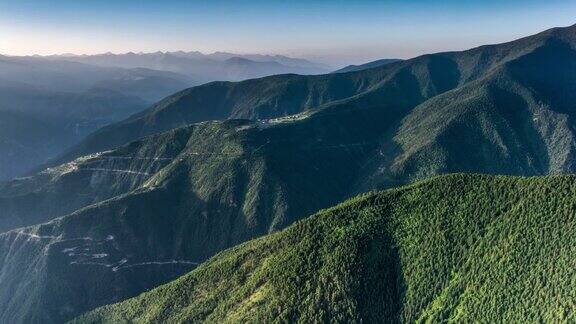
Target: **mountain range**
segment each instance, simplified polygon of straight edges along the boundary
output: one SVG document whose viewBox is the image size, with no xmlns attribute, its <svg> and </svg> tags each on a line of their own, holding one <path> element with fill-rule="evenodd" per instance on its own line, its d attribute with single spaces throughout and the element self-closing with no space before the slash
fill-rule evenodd
<svg viewBox="0 0 576 324">
<path fill-rule="evenodd" d="M 1 141 L 3 156 L 0 162 L 0 181 L 23 175 L 60 154 L 92 132 L 108 124 L 122 120 L 135 113 L 145 109 L 152 103 L 176 91 L 186 88 L 194 83 L 188 78 L 175 73 L 138 68 L 128 69 L 95 66 L 62 60 L 58 61 L 35 57 L 16 57 L 0 56 L 0 114 L 10 114 L 11 127 L 3 130 Z M 26 129 L 30 129 L 30 135 L 21 136 Z"/>
<path fill-rule="evenodd" d="M 50 163 L 47 170 L 0 185 L 0 248 L 0 286 L 0 322 L 64 322 L 102 305 L 120 302 L 183 275 L 225 249 L 287 227 L 313 213 L 370 190 L 389 188 L 440 174 L 459 172 L 530 176 L 574 172 L 575 164 L 576 26 L 550 30 L 512 42 L 457 52 L 437 53 L 357 71 L 314 76 L 280 75 L 239 82 L 214 82 L 184 90 L 123 121 L 102 128 Z M 567 216 L 573 197 L 572 178 L 527 179 L 460 176 L 444 178 L 367 197 L 300 223 L 288 230 L 229 250 L 176 281 L 126 303 L 101 309 L 79 320 L 93 321 L 140 320 L 265 320 L 269 315 L 288 320 L 359 319 L 411 321 L 419 319 L 494 319 L 499 314 L 512 321 L 525 313 L 525 318 L 560 319 L 571 314 L 554 301 L 544 301 L 562 281 L 558 276 L 551 286 L 528 275 L 517 283 L 515 295 L 508 295 L 507 279 L 485 267 L 485 259 L 495 264 L 501 255 L 488 253 L 496 242 L 519 253 L 509 264 L 521 270 L 523 247 L 535 253 L 533 258 L 551 258 L 560 245 L 537 246 L 546 224 L 555 220 L 567 224 L 566 230 L 553 236 L 570 235 L 570 218 L 552 218 L 559 213 Z M 543 287 L 535 302 L 547 304 L 538 309 L 522 309 L 515 296 L 524 296 L 534 281 Z M 498 294 L 484 294 L 478 304 L 469 291 L 482 291 L 491 281 L 500 283 Z M 500 314 L 494 303 L 498 296 L 509 296 L 510 313 Z M 512 240 L 521 231 L 539 234 L 526 244 Z M 375 272 L 389 263 L 407 268 Z M 150 309 L 148 318 L 139 318 L 140 309 Z M 391 305 L 384 309 L 369 303 Z M 337 278 L 332 287 L 326 280 Z M 234 293 L 217 293 L 220 288 Z M 431 252 L 421 246 L 438 248 Z"/>
<path fill-rule="evenodd" d="M 133 53 L 117 54 L 109 53 L 93 55 L 59 55 L 46 57 L 46 59 L 64 59 L 70 61 L 100 66 L 126 68 L 147 68 L 155 70 L 168 71 L 185 75 L 199 83 L 204 83 L 218 80 L 237 81 L 277 74 L 293 73 L 302 74 L 318 74 L 330 72 L 331 67 L 303 59 L 292 58 L 280 55 L 236 54 L 221 52 L 209 54 L 203 54 L 199 52 L 189 52 L 179 51 L 177 52 Z"/>
<path fill-rule="evenodd" d="M 100 66 L 85 64 L 64 59 L 54 59 L 36 56 L 20 57 L 0 55 L 0 80 L 4 82 L 18 83 L 43 89 L 47 91 L 80 93 L 95 88 L 105 88 L 111 90 L 116 90 L 115 86 L 107 86 L 108 82 L 120 80 L 126 80 L 138 81 L 133 84 L 132 95 L 136 93 L 140 96 L 146 97 L 152 101 L 156 101 L 174 92 L 198 83 L 188 77 L 178 73 L 148 69 L 138 66 L 128 69 L 111 66 Z M 149 90 L 150 86 L 139 88 L 140 83 L 146 85 L 146 83 L 155 82 L 154 88 L 157 93 L 165 87 L 166 91 L 155 97 Z M 175 87 L 166 88 L 170 85 L 175 85 Z"/>
</svg>

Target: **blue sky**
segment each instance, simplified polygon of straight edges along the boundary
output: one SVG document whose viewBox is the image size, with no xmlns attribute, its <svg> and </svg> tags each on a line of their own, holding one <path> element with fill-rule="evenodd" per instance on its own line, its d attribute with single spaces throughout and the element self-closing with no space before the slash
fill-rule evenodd
<svg viewBox="0 0 576 324">
<path fill-rule="evenodd" d="M 198 50 L 203 52 L 226 51 L 244 53 L 284 54 L 321 60 L 337 65 L 363 62 L 378 58 L 395 57 L 406 58 L 429 52 L 463 49 L 483 44 L 507 41 L 555 26 L 566 26 L 576 23 L 576 0 L 459 0 L 402 0 L 381 1 L 359 0 L 354 1 L 296 0 L 287 1 L 277 0 L 214 0 L 208 1 L 152 0 L 0 0 L 0 53 L 12 55 L 67 53 L 89 53 L 141 51 Z"/>
</svg>

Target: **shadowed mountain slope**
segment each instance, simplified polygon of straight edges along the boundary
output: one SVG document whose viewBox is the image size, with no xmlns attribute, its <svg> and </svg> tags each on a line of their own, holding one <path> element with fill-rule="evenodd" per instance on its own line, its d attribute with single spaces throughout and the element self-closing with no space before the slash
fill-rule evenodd
<svg viewBox="0 0 576 324">
<path fill-rule="evenodd" d="M 0 113 L 4 116 L 2 122 L 3 126 L 1 138 L 7 147 L 2 150 L 3 156 L 0 165 L 0 180 L 6 180 L 24 174 L 54 158 L 95 130 L 105 125 L 125 119 L 134 113 L 139 112 L 146 108 L 147 104 L 139 98 L 128 96 L 114 91 L 102 89 L 94 89 L 81 93 L 54 92 L 25 84 L 0 80 Z"/>
<path fill-rule="evenodd" d="M 38 161 L 45 161 L 47 156 L 53 156 L 55 152 L 59 151 L 60 145 L 71 144 L 66 137 L 66 132 L 62 132 L 59 128 L 45 123 L 25 114 L 0 110 L 0 150 L 2 154 L 0 157 L 0 179 L 6 179 L 19 174 L 38 165 Z"/>
<path fill-rule="evenodd" d="M 136 67 L 128 69 L 108 66 L 98 66 L 70 61 L 62 57 L 55 59 L 50 59 L 43 57 L 16 57 L 0 55 L 0 80 L 31 85 L 48 92 L 83 93 L 96 87 L 119 91 L 126 90 L 125 94 L 138 96 L 154 102 L 173 92 L 181 90 L 199 82 L 177 73 Z"/>
</svg>

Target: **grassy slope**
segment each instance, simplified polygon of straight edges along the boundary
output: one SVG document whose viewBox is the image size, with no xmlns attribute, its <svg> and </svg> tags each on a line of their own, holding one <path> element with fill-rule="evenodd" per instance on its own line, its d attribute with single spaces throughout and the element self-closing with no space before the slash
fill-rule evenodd
<svg viewBox="0 0 576 324">
<path fill-rule="evenodd" d="M 77 322 L 178 322 L 182 321 L 243 322 L 295 321 L 306 322 L 330 320 L 340 322 L 411 322 L 416 320 L 506 322 L 562 321 L 573 320 L 576 300 L 574 263 L 576 220 L 576 186 L 574 177 L 519 178 L 498 176 L 452 175 L 427 180 L 407 187 L 361 196 L 299 222 L 285 230 L 241 245 L 223 252 L 190 273 L 175 281 L 122 303 L 103 307 L 79 318 Z"/>
</svg>

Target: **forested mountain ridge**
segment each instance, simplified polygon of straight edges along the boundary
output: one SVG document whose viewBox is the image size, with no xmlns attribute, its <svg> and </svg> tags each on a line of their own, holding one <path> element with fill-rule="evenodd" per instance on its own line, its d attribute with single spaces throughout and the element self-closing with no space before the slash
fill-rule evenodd
<svg viewBox="0 0 576 324">
<path fill-rule="evenodd" d="M 220 253 L 193 271 L 170 283 L 118 304 L 103 307 L 78 318 L 73 323 L 160 322 L 268 322 L 278 320 L 292 322 L 368 322 L 407 323 L 416 321 L 501 322 L 520 322 L 529 321 L 562 322 L 575 320 L 573 282 L 576 278 L 572 264 L 576 223 L 576 179 L 572 176 L 526 178 L 461 174 L 438 177 L 397 189 L 363 195 L 299 222 L 282 231 L 240 245 Z"/>
<path fill-rule="evenodd" d="M 338 151 L 339 145 L 354 151 L 360 149 L 367 153 L 377 145 L 378 139 L 388 126 L 405 114 L 425 97 L 437 94 L 435 89 L 429 90 L 427 94 L 423 94 L 417 83 L 405 82 L 402 74 L 391 77 L 387 85 L 383 85 L 373 92 L 355 97 L 347 101 L 337 102 L 322 110 L 306 112 L 299 116 L 285 118 L 285 120 L 265 120 L 254 123 L 249 132 L 243 132 L 238 135 L 255 134 L 264 138 L 269 136 L 261 134 L 277 134 L 271 144 L 265 146 L 274 148 L 273 152 L 295 149 L 308 145 L 307 151 L 314 150 L 314 146 L 324 147 L 332 142 L 332 150 Z M 58 182 L 53 182 L 52 178 L 42 176 L 43 172 L 28 179 L 17 179 L 5 185 L 5 190 L 0 187 L 0 197 L 6 197 L 4 201 L 6 213 L 13 212 L 5 217 L 36 220 L 48 220 L 52 217 L 62 216 L 61 211 L 73 212 L 70 206 L 82 207 L 78 205 L 67 203 L 59 204 L 57 209 L 49 207 L 55 201 L 51 198 L 55 193 L 76 198 L 77 192 L 69 192 L 66 188 L 82 187 L 89 183 L 94 183 L 85 171 L 80 170 L 82 177 L 71 177 L 75 173 L 68 174 L 63 178 L 57 178 Z M 168 124 L 172 126 L 170 114 L 161 109 L 159 115 L 154 115 L 152 123 L 155 125 L 163 121 L 163 116 L 168 115 Z M 106 196 L 88 195 L 80 201 L 95 203 Z M 30 206 L 31 197 L 35 198 L 34 205 L 38 206 L 37 210 L 21 212 L 22 208 L 17 206 Z M 413 69 L 423 71 L 421 78 L 425 79 L 430 72 L 425 65 L 414 65 Z M 154 138 L 148 138 L 146 146 L 153 147 L 158 144 L 158 150 L 162 150 L 163 140 L 156 143 Z M 287 124 L 288 129 L 280 126 L 281 131 L 267 130 L 268 126 Z M 308 157 L 317 155 L 321 161 L 326 150 L 321 149 Z M 98 178 L 102 174 L 108 174 L 105 169 L 90 174 Z M 145 120 L 137 115 L 125 122 L 130 124 L 132 120 Z M 30 188 L 30 190 L 21 190 L 14 194 L 12 188 Z M 121 136 L 111 133 L 113 140 L 122 140 Z M 195 87 L 191 91 L 201 92 L 205 87 Z M 128 168 L 129 172 L 141 172 L 138 168 Z M 171 106 L 165 109 L 177 109 L 179 107 Z M 108 168 L 115 169 L 114 165 L 108 164 Z M 307 134 L 306 138 L 295 134 Z M 359 155 L 355 160 L 365 158 Z M 388 105 L 390 109 L 380 109 Z M 226 138 L 218 138 L 218 140 L 226 141 Z M 34 186 L 24 184 L 34 182 Z M 123 187 L 114 183 L 113 187 Z M 53 191 L 54 187 L 63 189 Z M 123 177 L 132 177 L 129 173 Z M 314 118 L 308 119 L 308 114 Z M 197 141 L 204 141 L 200 139 L 193 139 Z M 339 200 L 330 200 L 331 203 Z"/>
<path fill-rule="evenodd" d="M 0 233 L 15 228 L 42 223 L 72 212 L 83 207 L 123 194 L 138 188 L 147 180 L 174 159 L 186 145 L 181 136 L 182 130 L 175 130 L 159 136 L 134 142 L 116 150 L 85 156 L 60 166 L 47 169 L 32 177 L 25 177 L 6 182 L 0 184 L 0 215 Z"/>
</svg>

